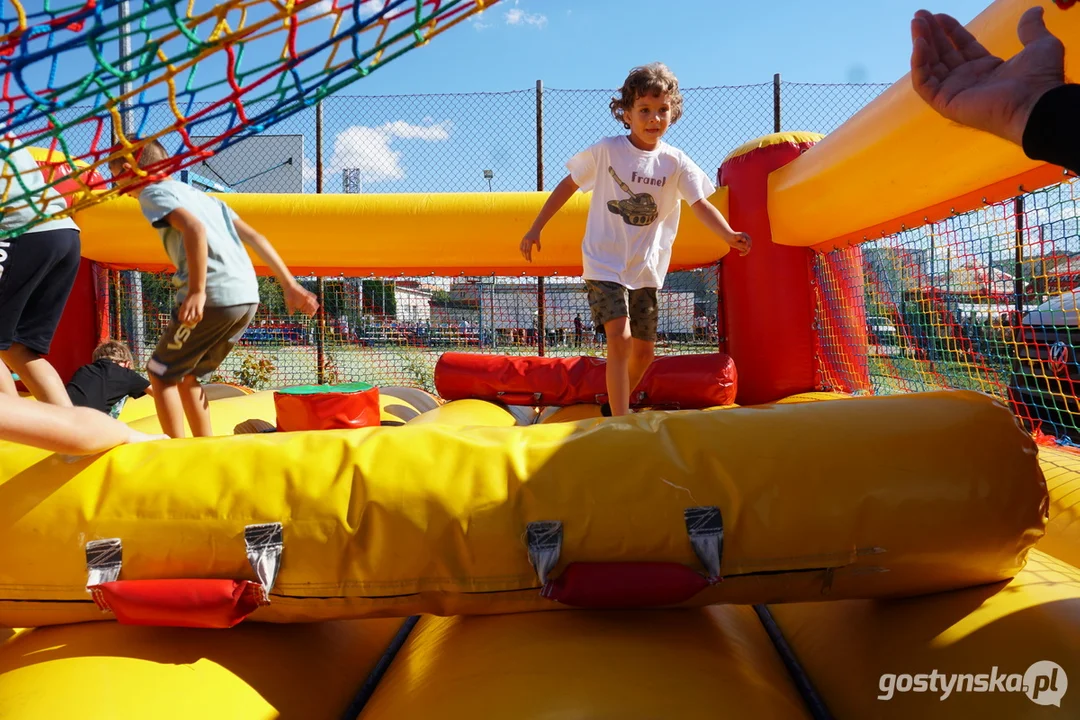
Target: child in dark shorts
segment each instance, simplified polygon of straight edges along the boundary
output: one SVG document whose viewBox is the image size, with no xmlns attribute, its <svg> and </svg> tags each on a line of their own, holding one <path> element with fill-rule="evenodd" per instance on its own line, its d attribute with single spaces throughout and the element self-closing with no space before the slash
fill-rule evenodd
<svg viewBox="0 0 1080 720">
<path fill-rule="evenodd" d="M 44 357 L 49 353 L 54 335 L 74 284 L 80 261 L 80 231 L 70 217 L 55 217 L 67 209 L 67 202 L 53 187 L 46 188 L 45 179 L 35 158 L 9 134 L 0 141 L 0 147 L 9 152 L 0 165 L 0 230 L 11 232 L 26 228 L 21 234 L 0 241 L 0 361 L 0 393 L 18 395 L 10 369 L 15 371 L 30 392 L 37 400 L 60 406 L 71 406 L 62 378 Z"/>
<path fill-rule="evenodd" d="M 244 245 L 249 246 L 270 268 L 281 283 L 287 309 L 312 316 L 319 307 L 314 294 L 301 287 L 268 240 L 249 225 L 221 200 L 167 176 L 147 184 L 132 184 L 132 164 L 123 158 L 109 162 L 113 177 L 133 186 L 129 192 L 137 198 L 145 218 L 159 231 L 167 254 L 177 270 L 173 279 L 179 305 L 147 365 L 161 429 L 173 438 L 183 437 L 185 416 L 194 436 L 212 436 L 207 400 L 201 384 L 217 369 L 241 337 L 258 308 L 259 294 L 255 271 Z M 143 167 L 159 166 L 169 158 L 166 149 L 157 140 L 146 143 L 133 159 Z"/>
</svg>

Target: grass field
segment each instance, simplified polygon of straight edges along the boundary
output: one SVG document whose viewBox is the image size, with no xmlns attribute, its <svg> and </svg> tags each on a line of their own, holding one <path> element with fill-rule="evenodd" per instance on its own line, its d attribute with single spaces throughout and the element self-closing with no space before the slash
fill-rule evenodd
<svg viewBox="0 0 1080 720">
<path fill-rule="evenodd" d="M 480 352 L 475 346 L 433 348 L 408 346 L 362 347 L 354 345 L 331 345 L 326 348 L 324 381 L 329 384 L 362 381 L 377 386 L 402 385 L 423 388 L 434 393 L 434 368 L 443 352 Z M 295 346 L 261 347 L 239 346 L 228 356 L 216 375 L 215 380 L 235 383 L 258 389 L 265 389 L 318 383 L 317 351 L 313 345 Z M 546 357 L 604 356 L 604 346 L 586 344 L 581 346 L 564 345 L 545 349 Z M 657 355 L 716 352 L 715 346 L 691 343 L 657 343 Z M 508 346 L 483 349 L 484 353 L 526 356 L 537 354 L 534 346 Z"/>
<path fill-rule="evenodd" d="M 1005 399 L 1010 373 L 1002 369 L 955 361 L 933 361 L 891 356 L 870 356 L 870 375 L 874 394 L 894 394 L 908 392 L 921 392 L 951 389 L 965 389 L 987 393 Z"/>
</svg>

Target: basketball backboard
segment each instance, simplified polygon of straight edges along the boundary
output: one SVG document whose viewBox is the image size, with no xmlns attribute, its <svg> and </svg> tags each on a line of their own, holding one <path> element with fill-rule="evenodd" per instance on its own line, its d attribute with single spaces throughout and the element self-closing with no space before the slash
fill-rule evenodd
<svg viewBox="0 0 1080 720">
<path fill-rule="evenodd" d="M 233 193 L 303 193 L 304 136 L 299 134 L 277 135 L 261 134 L 242 139 L 211 157 L 190 167 L 191 171 L 223 186 Z M 192 142 L 201 143 L 209 141 L 208 137 L 192 136 Z"/>
</svg>

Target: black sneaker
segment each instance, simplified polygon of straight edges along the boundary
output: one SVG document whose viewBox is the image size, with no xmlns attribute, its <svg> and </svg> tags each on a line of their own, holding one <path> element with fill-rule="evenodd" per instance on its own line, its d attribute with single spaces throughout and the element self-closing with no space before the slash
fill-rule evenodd
<svg viewBox="0 0 1080 720">
<path fill-rule="evenodd" d="M 612 417 L 612 413 L 610 404 L 605 402 L 600 407 L 601 412 L 602 416 L 607 417 Z"/>
</svg>

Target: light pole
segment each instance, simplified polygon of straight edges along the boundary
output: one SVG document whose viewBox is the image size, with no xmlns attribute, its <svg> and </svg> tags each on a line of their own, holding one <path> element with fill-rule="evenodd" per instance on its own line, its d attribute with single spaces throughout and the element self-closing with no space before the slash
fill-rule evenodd
<svg viewBox="0 0 1080 720">
<path fill-rule="evenodd" d="M 344 193 L 351 194 L 362 193 L 362 186 L 360 168 L 346 168 L 342 170 L 343 189 Z"/>
<path fill-rule="evenodd" d="M 489 312 L 490 318 L 488 332 L 491 339 L 490 342 L 493 348 L 496 344 L 496 335 L 494 319 L 494 306 L 496 278 L 492 274 L 491 281 L 491 288 L 489 304 Z M 481 302 L 479 306 L 480 328 L 481 326 L 480 344 L 484 345 L 483 328 L 484 315 L 483 308 L 483 299 L 484 281 L 481 277 L 479 286 Z M 492 192 L 492 182 L 494 175 L 493 170 L 489 169 L 483 169 L 483 176 L 488 182 L 489 188 L 489 192 Z"/>
</svg>

